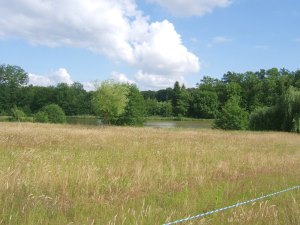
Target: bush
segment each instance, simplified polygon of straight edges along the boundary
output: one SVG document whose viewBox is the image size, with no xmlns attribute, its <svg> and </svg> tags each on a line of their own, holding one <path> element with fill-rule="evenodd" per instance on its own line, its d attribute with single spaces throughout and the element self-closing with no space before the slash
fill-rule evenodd
<svg viewBox="0 0 300 225">
<path fill-rule="evenodd" d="M 15 121 L 21 121 L 25 120 L 26 116 L 27 115 L 23 112 L 24 111 L 18 108 L 19 107 L 14 106 L 11 110 L 12 115 L 12 119 Z"/>
<path fill-rule="evenodd" d="M 59 123 L 65 123 L 66 121 L 66 117 L 64 112 L 62 109 L 62 108 L 55 104 L 51 104 L 44 107 L 36 114 L 35 115 L 35 121 L 38 122 L 42 122 Z"/>
<path fill-rule="evenodd" d="M 284 109 L 284 120 L 282 124 L 282 129 L 285 131 L 292 131 L 296 132 L 300 129 L 299 125 L 300 109 L 300 90 L 296 88 L 292 87 L 290 87 L 285 94 L 281 103 L 281 108 Z"/>
<path fill-rule="evenodd" d="M 128 85 L 128 91 L 129 91 L 127 96 L 128 100 L 124 113 L 120 116 L 116 122 L 118 123 L 116 124 L 127 125 L 142 125 L 145 120 L 144 116 L 145 116 L 146 111 L 145 102 L 143 97 L 136 86 L 134 85 Z"/>
<path fill-rule="evenodd" d="M 48 115 L 47 113 L 43 111 L 40 111 L 34 115 L 34 121 L 37 122 L 41 123 L 45 123 L 49 122 Z"/>
<path fill-rule="evenodd" d="M 219 128 L 227 130 L 244 130 L 248 128 L 248 112 L 242 109 L 239 105 L 239 99 L 236 97 L 232 97 L 227 101 L 225 105 L 222 109 L 220 113 L 218 113 L 215 122 L 214 126 L 215 128 Z"/>
<path fill-rule="evenodd" d="M 263 131 L 264 130 L 272 130 L 277 131 L 281 130 L 281 127 L 283 115 L 282 111 L 278 106 L 275 106 L 271 107 L 266 107 L 258 108 L 251 113 L 250 116 L 249 126 L 251 130 Z"/>
</svg>

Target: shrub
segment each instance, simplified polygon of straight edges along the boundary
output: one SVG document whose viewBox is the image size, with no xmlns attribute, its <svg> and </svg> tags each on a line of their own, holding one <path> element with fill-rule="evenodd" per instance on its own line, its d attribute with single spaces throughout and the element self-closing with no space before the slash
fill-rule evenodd
<svg viewBox="0 0 300 225">
<path fill-rule="evenodd" d="M 259 131 L 266 130 L 277 130 L 275 131 L 281 130 L 282 118 L 283 118 L 282 111 L 278 106 L 274 106 L 272 107 L 266 107 L 258 108 L 251 113 L 250 116 L 249 126 L 251 130 L 261 130 Z"/>
<path fill-rule="evenodd" d="M 222 109 L 220 113 L 218 113 L 215 122 L 214 126 L 215 128 L 219 128 L 227 130 L 244 130 L 248 128 L 248 112 L 243 109 L 239 106 L 239 99 L 236 97 L 232 97 L 227 101 L 225 105 Z"/>
<path fill-rule="evenodd" d="M 35 116 L 35 121 L 40 122 L 60 123 L 65 123 L 66 121 L 66 117 L 64 112 L 61 107 L 55 104 L 51 104 L 42 108 Z"/>
<path fill-rule="evenodd" d="M 22 121 L 26 118 L 26 114 L 22 111 L 24 110 L 19 109 L 18 107 L 14 106 L 11 110 L 12 115 L 12 119 L 15 121 Z"/>
<path fill-rule="evenodd" d="M 47 123 L 49 121 L 48 116 L 48 114 L 47 113 L 43 111 L 41 111 L 37 112 L 34 116 L 34 121 L 36 122 L 43 123 Z"/>
<path fill-rule="evenodd" d="M 129 91 L 127 96 L 128 100 L 124 113 L 118 118 L 117 123 L 117 124 L 126 125 L 142 125 L 145 119 L 144 118 L 146 111 L 145 102 L 143 97 L 136 86 L 134 85 L 127 85 L 128 87 L 128 91 Z"/>
<path fill-rule="evenodd" d="M 281 108 L 284 109 L 284 120 L 282 124 L 282 129 L 285 131 L 296 131 L 300 129 L 299 126 L 299 122 L 298 122 L 300 114 L 300 90 L 296 88 L 292 87 L 290 87 L 285 94 L 281 103 Z"/>
</svg>

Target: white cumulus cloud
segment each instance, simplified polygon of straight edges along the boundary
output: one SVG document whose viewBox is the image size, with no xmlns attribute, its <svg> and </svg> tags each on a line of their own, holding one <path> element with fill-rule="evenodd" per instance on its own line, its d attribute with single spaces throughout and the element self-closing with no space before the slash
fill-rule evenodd
<svg viewBox="0 0 300 225">
<path fill-rule="evenodd" d="M 31 84 L 37 86 L 49 86 L 53 85 L 54 86 L 60 83 L 72 84 L 73 82 L 70 75 L 66 69 L 64 68 L 59 68 L 58 70 L 54 72 L 49 75 L 38 75 L 30 73 L 29 74 L 29 84 Z"/>
<path fill-rule="evenodd" d="M 157 80 L 168 80 L 185 76 L 188 74 L 198 72 L 200 68 L 199 60 L 197 56 L 189 51 L 183 44 L 180 36 L 176 31 L 172 23 L 166 20 L 161 22 L 150 22 L 148 18 L 138 8 L 134 0 L 11 0 L 9 1 L 0 1 L 0 38 L 20 38 L 25 40 L 34 45 L 45 45 L 51 47 L 68 46 L 85 49 L 102 54 L 114 61 L 124 63 L 128 66 L 142 72 L 146 76 L 150 74 L 164 78 Z M 53 82 L 53 79 L 50 80 L 44 79 L 32 74 L 31 79 L 44 84 Z"/>
<path fill-rule="evenodd" d="M 232 2 L 232 0 L 148 0 L 148 2 L 151 2 L 156 3 L 169 10 L 174 14 L 176 15 L 183 16 L 201 16 L 208 13 L 211 13 L 215 8 L 220 7 L 225 7 L 229 6 Z"/>
<path fill-rule="evenodd" d="M 135 78 L 140 85 L 143 90 L 154 89 L 161 89 L 169 87 L 172 87 L 176 81 L 179 81 L 181 83 L 186 83 L 184 77 L 182 76 L 177 76 L 171 77 L 173 76 L 167 76 L 155 74 L 148 74 L 142 71 L 138 71 L 138 72 L 135 76 Z"/>
<path fill-rule="evenodd" d="M 117 72 L 112 72 L 111 77 L 114 80 L 121 83 L 135 84 L 136 82 L 132 80 L 129 79 L 125 74 Z"/>
</svg>

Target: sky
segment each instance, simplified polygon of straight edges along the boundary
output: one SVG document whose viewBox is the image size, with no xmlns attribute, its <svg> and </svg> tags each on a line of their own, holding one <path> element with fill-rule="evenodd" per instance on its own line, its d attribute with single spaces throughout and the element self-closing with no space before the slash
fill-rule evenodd
<svg viewBox="0 0 300 225">
<path fill-rule="evenodd" d="M 93 90 L 95 81 L 102 81 L 110 78 L 120 82 L 134 83 L 142 90 L 156 90 L 174 86 L 175 81 L 183 83 L 188 87 L 194 87 L 205 75 L 220 79 L 227 71 L 238 72 L 255 71 L 274 67 L 287 69 L 293 71 L 300 69 L 300 1 L 296 0 L 141 0 L 0 0 L 0 64 L 7 64 L 21 66 L 29 75 L 29 83 L 34 85 L 47 86 L 63 82 L 70 84 L 74 82 L 79 82 L 83 84 L 86 90 Z"/>
</svg>

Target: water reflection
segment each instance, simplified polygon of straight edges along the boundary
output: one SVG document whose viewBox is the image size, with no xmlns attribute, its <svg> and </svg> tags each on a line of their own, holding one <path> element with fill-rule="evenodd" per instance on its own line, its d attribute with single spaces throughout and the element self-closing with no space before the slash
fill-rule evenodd
<svg viewBox="0 0 300 225">
<path fill-rule="evenodd" d="M 192 128 L 196 129 L 203 128 L 211 128 L 212 126 L 212 120 L 207 120 L 187 121 L 161 121 L 156 120 L 152 121 L 147 121 L 144 123 L 144 127 L 163 128 Z M 96 118 L 84 118 L 68 117 L 66 122 L 70 124 L 85 125 L 97 126 L 102 125 L 102 124 L 101 120 Z"/>
</svg>

